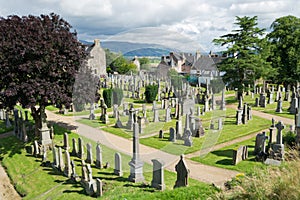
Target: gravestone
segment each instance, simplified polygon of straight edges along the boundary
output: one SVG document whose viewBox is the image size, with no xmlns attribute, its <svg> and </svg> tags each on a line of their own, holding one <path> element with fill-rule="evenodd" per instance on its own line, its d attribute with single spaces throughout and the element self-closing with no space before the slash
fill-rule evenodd
<svg viewBox="0 0 300 200">
<path fill-rule="evenodd" d="M 158 159 L 152 159 L 153 167 L 153 172 L 152 176 L 151 187 L 155 188 L 159 190 L 165 190 L 164 175 L 164 162 Z"/>
<path fill-rule="evenodd" d="M 122 161 L 121 154 L 117 152 L 116 154 L 115 152 L 115 163 L 114 174 L 118 176 L 123 176 L 122 165 Z"/>
<path fill-rule="evenodd" d="M 246 146 L 241 146 L 238 149 L 234 150 L 233 151 L 233 165 L 237 165 L 239 162 L 248 158 L 248 147 Z"/>
<path fill-rule="evenodd" d="M 97 168 L 101 169 L 102 167 L 102 150 L 100 144 L 97 144 L 96 149 L 96 164 L 95 162 L 96 168 Z"/>
<path fill-rule="evenodd" d="M 272 124 L 269 129 L 270 133 L 269 138 L 269 144 L 276 143 L 277 137 L 277 132 L 276 132 L 277 130 L 274 123 L 274 119 L 272 119 Z"/>
<path fill-rule="evenodd" d="M 163 130 L 160 130 L 159 133 L 159 138 L 162 139 L 164 138 L 164 135 Z"/>
<path fill-rule="evenodd" d="M 65 151 L 65 162 L 64 175 L 68 177 L 71 177 L 72 170 L 71 165 L 70 155 L 68 151 Z"/>
<path fill-rule="evenodd" d="M 159 122 L 159 110 L 158 109 L 154 109 L 154 115 L 153 122 Z"/>
<path fill-rule="evenodd" d="M 78 152 L 77 157 L 81 159 L 83 159 L 84 153 L 83 142 L 82 138 L 78 138 Z"/>
<path fill-rule="evenodd" d="M 169 130 L 170 138 L 169 136 L 169 141 L 174 142 L 176 141 L 176 134 L 175 129 L 171 127 Z"/>
<path fill-rule="evenodd" d="M 238 110 L 242 110 L 243 108 L 243 98 L 241 96 L 239 99 Z"/>
<path fill-rule="evenodd" d="M 59 166 L 58 167 L 61 172 L 65 171 L 64 170 L 65 165 L 64 164 L 63 158 L 62 151 L 61 147 L 58 147 L 58 152 Z"/>
<path fill-rule="evenodd" d="M 73 160 L 71 160 L 71 170 L 72 168 L 71 178 L 72 180 L 77 182 L 77 180 L 76 180 L 78 176 L 76 173 L 76 166 Z"/>
<path fill-rule="evenodd" d="M 123 103 L 123 116 L 125 116 L 129 114 L 128 105 L 128 103 Z"/>
<path fill-rule="evenodd" d="M 176 164 L 175 168 L 176 174 L 177 172 L 177 177 L 174 188 L 180 187 L 184 187 L 188 185 L 188 178 L 190 171 L 189 173 L 189 169 L 188 169 L 184 159 L 184 155 L 181 155 L 180 158 L 179 162 Z"/>
<path fill-rule="evenodd" d="M 252 120 L 252 110 L 251 106 L 248 106 L 247 110 L 247 114 L 248 120 Z"/>
<path fill-rule="evenodd" d="M 42 146 L 46 146 L 48 148 L 52 145 L 52 141 L 50 137 L 50 130 L 47 126 L 46 120 L 45 116 L 41 116 L 42 124 L 42 126 L 40 130 L 39 128 L 40 138 L 40 142 Z"/>
<path fill-rule="evenodd" d="M 96 191 L 96 197 L 100 197 L 103 195 L 103 191 L 102 187 L 103 189 L 103 184 L 101 180 L 98 178 L 96 179 L 97 191 L 96 189 L 97 193 Z"/>
<path fill-rule="evenodd" d="M 189 114 L 191 109 L 194 111 L 195 107 L 195 103 L 194 100 L 190 99 L 184 99 L 181 104 L 182 104 L 181 107 L 182 111 L 181 109 L 181 115 L 188 114 Z"/>
<path fill-rule="evenodd" d="M 266 105 L 266 96 L 262 93 L 260 94 L 259 103 L 260 107 L 264 107 L 265 109 Z"/>
<path fill-rule="evenodd" d="M 58 152 L 56 151 L 58 151 L 56 147 L 54 145 L 52 148 L 53 157 L 53 161 L 52 166 L 54 168 L 58 168 L 59 164 Z"/>
<path fill-rule="evenodd" d="M 89 120 L 94 120 L 95 118 L 95 113 L 94 115 L 95 110 L 95 106 L 94 103 L 91 103 L 90 110 Z"/>
<path fill-rule="evenodd" d="M 89 143 L 87 143 L 86 146 L 87 150 L 87 154 L 86 163 L 92 164 L 93 162 L 92 149 L 92 145 Z"/>
<path fill-rule="evenodd" d="M 195 120 L 195 132 L 193 134 L 194 137 L 199 137 L 204 136 L 205 132 L 203 127 L 202 124 L 201 119 L 197 118 Z"/>
<path fill-rule="evenodd" d="M 115 124 L 115 127 L 118 128 L 123 128 L 123 125 L 120 119 L 120 115 L 118 110 L 117 112 L 117 120 Z"/>
<path fill-rule="evenodd" d="M 236 113 L 236 123 L 237 125 L 242 124 L 242 110 L 237 110 Z"/>
<path fill-rule="evenodd" d="M 259 105 L 259 98 L 256 98 L 255 101 L 255 107 L 258 107 Z"/>
<path fill-rule="evenodd" d="M 294 114 L 296 114 L 296 111 L 298 107 L 298 99 L 299 98 L 295 97 L 291 99 L 293 100 L 291 101 L 289 109 L 288 108 L 289 113 Z"/>
<path fill-rule="evenodd" d="M 129 116 L 128 121 L 126 125 L 127 129 L 132 130 L 133 128 L 133 124 L 135 121 L 135 110 L 132 103 L 131 105 L 130 103 Z"/>
<path fill-rule="evenodd" d="M 65 150 L 69 151 L 68 150 L 70 149 L 68 137 L 68 133 L 65 132 L 64 135 L 64 146 L 63 146 Z"/>
<path fill-rule="evenodd" d="M 245 103 L 243 108 L 242 119 L 242 123 L 245 124 L 246 124 L 248 119 L 247 112 L 248 111 L 247 104 Z"/>
<path fill-rule="evenodd" d="M 176 139 L 181 139 L 183 134 L 182 133 L 182 123 L 181 119 L 180 119 L 176 121 Z"/>
<path fill-rule="evenodd" d="M 73 156 L 77 156 L 78 151 L 77 148 L 76 139 L 74 138 L 72 138 L 72 148 L 73 146 L 71 154 Z"/>
<path fill-rule="evenodd" d="M 282 113 L 282 101 L 280 97 L 279 100 L 277 102 L 277 107 L 275 112 L 280 113 Z"/>
<path fill-rule="evenodd" d="M 167 122 L 171 121 L 171 110 L 170 106 L 168 107 L 167 108 L 165 114 L 165 122 Z"/>
<path fill-rule="evenodd" d="M 223 122 L 222 118 L 219 118 L 218 121 L 218 130 L 222 130 L 223 128 Z"/>
<path fill-rule="evenodd" d="M 133 126 L 133 156 L 130 162 L 129 161 L 130 171 L 130 176 L 128 177 L 129 181 L 136 183 L 138 182 L 142 182 L 144 181 L 143 170 L 143 163 L 140 159 L 139 150 L 139 140 L 138 127 L 138 123 L 134 123 Z"/>
<path fill-rule="evenodd" d="M 282 137 L 282 131 L 285 127 L 283 123 L 280 121 L 274 126 L 277 128 L 277 139 L 276 140 L 277 144 L 283 144 Z"/>
<path fill-rule="evenodd" d="M 259 155 L 261 153 L 266 153 L 266 149 L 265 149 L 266 147 L 265 142 L 268 138 L 268 135 L 267 137 L 265 132 L 263 132 L 258 134 L 257 133 L 256 138 L 255 145 L 254 154 Z"/>
<path fill-rule="evenodd" d="M 191 147 L 193 143 L 192 138 L 192 134 L 190 130 L 188 128 L 184 133 L 183 140 L 184 138 L 184 145 L 187 146 Z"/>
<path fill-rule="evenodd" d="M 115 104 L 113 106 L 113 117 L 116 118 L 117 118 L 118 114 L 118 106 L 119 105 Z"/>
<path fill-rule="evenodd" d="M 34 143 L 34 153 L 35 157 L 38 157 L 40 153 L 38 142 L 35 140 Z"/>
</svg>

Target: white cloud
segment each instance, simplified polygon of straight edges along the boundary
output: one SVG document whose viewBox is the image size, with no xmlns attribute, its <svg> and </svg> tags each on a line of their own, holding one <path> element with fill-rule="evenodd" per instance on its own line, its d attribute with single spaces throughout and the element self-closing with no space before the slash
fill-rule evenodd
<svg viewBox="0 0 300 200">
<path fill-rule="evenodd" d="M 33 15 L 46 14 L 53 12 L 58 14 L 71 23 L 78 33 L 81 38 L 89 40 L 96 37 L 106 38 L 111 35 L 136 28 L 155 27 L 168 31 L 175 32 L 193 41 L 204 48 L 206 52 L 211 49 L 218 48 L 211 44 L 212 39 L 216 38 L 229 32 L 233 29 L 233 24 L 235 20 L 235 16 L 249 16 L 258 15 L 258 23 L 261 28 L 268 28 L 275 19 L 287 15 L 294 15 L 299 17 L 300 11 L 300 2 L 297 0 L 247 0 L 243 1 L 235 0 L 216 0 L 212 1 L 200 0 L 153 0 L 149 1 L 133 0 L 25 0 L 0 0 L 1 5 L 0 10 L 0 15 L 5 16 L 13 14 L 22 15 L 35 14 Z M 144 32 L 147 37 L 142 37 L 140 32 L 138 37 L 154 41 L 158 37 L 157 31 L 153 34 L 152 38 Z M 182 41 L 181 39 L 173 36 L 172 40 Z"/>
</svg>

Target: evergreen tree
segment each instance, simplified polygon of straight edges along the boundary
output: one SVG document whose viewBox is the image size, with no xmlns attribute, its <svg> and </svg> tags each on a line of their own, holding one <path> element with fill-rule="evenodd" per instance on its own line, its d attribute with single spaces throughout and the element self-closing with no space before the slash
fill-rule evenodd
<svg viewBox="0 0 300 200">
<path fill-rule="evenodd" d="M 226 72 L 223 78 L 224 82 L 238 89 L 239 98 L 242 95 L 243 87 L 254 82 L 257 78 L 265 78 L 275 71 L 271 67 L 271 66 L 267 59 L 269 55 L 269 45 L 266 39 L 263 38 L 265 30 L 257 27 L 257 17 L 236 17 L 237 22 L 235 23 L 239 28 L 235 30 L 228 34 L 222 36 L 218 39 L 214 39 L 213 42 L 218 45 L 225 46 L 228 48 L 224 53 L 229 56 L 221 62 L 219 66 L 220 71 Z"/>
<path fill-rule="evenodd" d="M 291 85 L 295 85 L 300 79 L 300 18 L 293 16 L 286 16 L 277 19 L 271 24 L 272 32 L 267 35 L 272 44 L 272 54 L 271 58 L 272 62 L 272 66 L 278 70 L 278 76 L 274 80 L 280 83 L 284 83 L 286 87 L 289 83 Z"/>
</svg>

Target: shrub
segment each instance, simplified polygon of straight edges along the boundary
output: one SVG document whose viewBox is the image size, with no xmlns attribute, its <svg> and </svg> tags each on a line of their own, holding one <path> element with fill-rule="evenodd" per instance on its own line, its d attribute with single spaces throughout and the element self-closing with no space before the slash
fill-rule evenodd
<svg viewBox="0 0 300 200">
<path fill-rule="evenodd" d="M 104 101 L 108 108 L 110 108 L 112 105 L 112 96 L 113 90 L 111 89 L 107 89 L 103 90 L 103 97 Z"/>
<path fill-rule="evenodd" d="M 113 91 L 113 104 L 118 104 L 116 105 L 120 106 L 123 98 L 123 90 L 120 88 L 114 88 Z"/>
<path fill-rule="evenodd" d="M 113 104 L 118 104 L 120 106 L 121 103 L 123 98 L 123 93 L 122 89 L 118 88 L 113 88 L 115 89 L 106 89 L 103 91 L 103 95 L 104 101 L 108 108 L 111 108 Z"/>
<path fill-rule="evenodd" d="M 145 90 L 145 94 L 146 102 L 148 103 L 152 103 L 155 99 L 158 93 L 158 85 L 150 85 L 146 86 Z"/>
</svg>

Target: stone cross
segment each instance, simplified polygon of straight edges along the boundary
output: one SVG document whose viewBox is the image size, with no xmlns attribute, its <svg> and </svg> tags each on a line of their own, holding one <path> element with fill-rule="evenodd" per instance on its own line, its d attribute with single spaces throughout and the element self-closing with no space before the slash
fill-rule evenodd
<svg viewBox="0 0 300 200">
<path fill-rule="evenodd" d="M 280 121 L 274 126 L 277 128 L 277 138 L 276 143 L 279 144 L 283 144 L 282 139 L 282 131 L 285 127 L 283 123 Z"/>
</svg>

